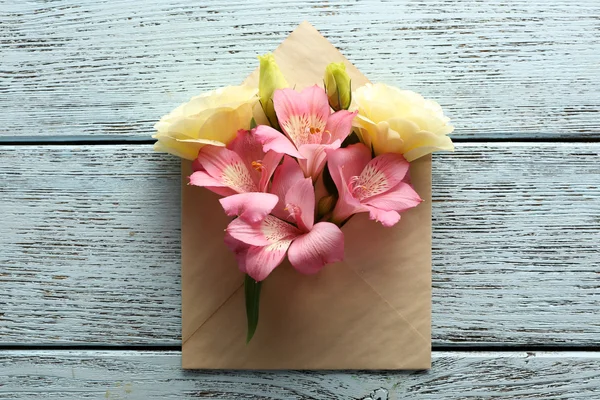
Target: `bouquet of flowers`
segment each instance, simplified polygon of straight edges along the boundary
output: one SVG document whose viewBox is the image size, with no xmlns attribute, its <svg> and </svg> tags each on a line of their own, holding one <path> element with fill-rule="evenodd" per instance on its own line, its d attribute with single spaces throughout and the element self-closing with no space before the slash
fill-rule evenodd
<svg viewBox="0 0 600 400">
<path fill-rule="evenodd" d="M 260 75 L 258 89 L 246 85 L 225 87 L 193 98 L 162 118 L 156 125 L 156 149 L 193 161 L 193 172 L 189 177 L 189 184 L 205 188 L 221 196 L 219 200 L 224 212 L 232 218 L 224 233 L 224 241 L 235 256 L 240 270 L 246 274 L 245 291 L 249 342 L 257 327 L 261 283 L 286 259 L 301 274 L 314 274 L 330 264 L 344 259 L 344 233 L 340 228 L 356 213 L 368 213 L 370 219 L 389 228 L 400 221 L 402 212 L 419 205 L 421 199 L 410 183 L 409 162 L 437 150 L 453 150 L 453 143 L 447 135 L 454 129 L 438 104 L 416 93 L 381 84 L 368 84 L 354 90 L 343 63 L 331 63 L 324 71 L 323 86 L 316 84 L 300 90 L 290 87 L 271 54 L 260 57 Z"/>
</svg>

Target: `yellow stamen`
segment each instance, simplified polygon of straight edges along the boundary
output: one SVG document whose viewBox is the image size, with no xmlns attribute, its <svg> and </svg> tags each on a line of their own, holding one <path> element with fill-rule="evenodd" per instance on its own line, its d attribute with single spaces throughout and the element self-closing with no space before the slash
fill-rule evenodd
<svg viewBox="0 0 600 400">
<path fill-rule="evenodd" d="M 252 161 L 251 165 L 256 171 L 260 172 L 264 168 L 263 164 L 259 161 Z"/>
</svg>

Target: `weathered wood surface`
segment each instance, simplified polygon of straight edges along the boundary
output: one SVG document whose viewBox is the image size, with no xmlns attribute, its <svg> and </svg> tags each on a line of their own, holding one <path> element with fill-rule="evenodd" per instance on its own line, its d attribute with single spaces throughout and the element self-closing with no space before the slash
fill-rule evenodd
<svg viewBox="0 0 600 400">
<path fill-rule="evenodd" d="M 133 344 L 178 345 L 180 340 L 179 160 L 171 156 L 153 153 L 150 146 L 0 146 L 0 344 L 22 344 L 95 343 L 104 345 Z M 433 345 L 467 344 L 600 345 L 600 241 L 600 144 L 497 144 L 460 144 L 455 154 L 439 154 L 434 156 L 433 253 Z"/>
<path fill-rule="evenodd" d="M 427 372 L 370 372 L 284 371 L 276 372 L 214 371 L 206 372 L 181 370 L 180 352 L 84 351 L 13 351 L 0 353 L 0 398 L 34 399 L 162 399 L 205 398 L 225 400 L 238 399 L 257 400 L 261 399 L 298 400 L 319 399 L 336 400 L 365 399 L 375 390 L 379 400 L 429 399 L 433 400 L 474 398 L 479 399 L 592 399 L 600 397 L 600 358 L 597 353 L 494 353 L 434 352 L 432 369 Z"/>
<path fill-rule="evenodd" d="M 0 16 L 0 110 L 0 136 L 61 135 L 151 134 L 154 121 L 177 105 L 202 91 L 241 81 L 256 65 L 256 55 L 272 50 L 301 20 L 310 20 L 370 78 L 418 91 L 439 101 L 456 123 L 456 135 L 481 138 L 548 137 L 600 137 L 598 118 L 600 99 L 597 83 L 600 78 L 600 3 L 596 0 L 518 0 L 495 2 L 433 0 L 429 1 L 280 1 L 267 4 L 263 1 L 136 1 L 132 0 L 104 2 L 63 0 L 53 1 L 2 2 Z"/>
</svg>

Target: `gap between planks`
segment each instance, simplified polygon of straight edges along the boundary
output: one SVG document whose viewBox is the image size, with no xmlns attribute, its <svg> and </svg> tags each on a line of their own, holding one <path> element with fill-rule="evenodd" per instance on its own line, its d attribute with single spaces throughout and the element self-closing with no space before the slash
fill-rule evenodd
<svg viewBox="0 0 600 400">
<path fill-rule="evenodd" d="M 25 343 L 20 344 L 0 343 L 0 356 L 3 352 L 18 351 L 88 351 L 143 352 L 177 352 L 181 350 L 181 345 L 154 343 L 135 345 L 137 344 L 109 344 L 87 343 L 78 344 L 66 343 L 29 344 Z M 600 345 L 575 344 L 563 345 L 547 344 L 549 345 L 539 344 L 526 345 L 514 344 L 516 345 L 499 343 L 495 344 L 485 343 L 487 344 L 477 344 L 455 345 L 450 344 L 438 345 L 432 345 L 431 352 L 462 353 L 471 353 L 490 352 L 503 353 L 526 352 L 550 352 L 577 353 L 581 352 L 600 353 Z"/>
<path fill-rule="evenodd" d="M 0 136 L 0 146 L 52 146 L 59 145 L 63 146 L 96 145 L 152 145 L 157 141 L 150 137 L 127 135 L 120 136 L 112 135 L 89 136 L 81 135 L 79 136 L 51 136 L 47 137 L 41 136 Z M 596 138 L 576 137 L 569 138 L 551 137 L 547 137 L 533 138 L 529 136 L 510 136 L 510 138 L 477 138 L 469 137 L 465 138 L 457 137 L 451 137 L 454 143 L 468 144 L 469 143 L 481 144 L 492 143 L 519 143 L 523 144 L 556 143 L 600 143 L 600 137 Z M 542 137 L 545 133 L 536 134 Z"/>
</svg>

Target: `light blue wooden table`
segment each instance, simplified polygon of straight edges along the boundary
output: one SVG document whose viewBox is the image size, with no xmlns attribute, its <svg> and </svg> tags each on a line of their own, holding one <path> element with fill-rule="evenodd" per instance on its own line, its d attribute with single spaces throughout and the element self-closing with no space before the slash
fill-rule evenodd
<svg viewBox="0 0 600 400">
<path fill-rule="evenodd" d="M 600 399 L 600 4 L 597 0 L 425 1 L 174 1 L 6 0 L 0 4 L 0 399 L 168 399 L 191 398 L 230 399 L 452 399 L 475 398 L 530 399 Z M 456 124 L 457 152 L 433 157 L 433 368 L 427 372 L 192 372 L 180 370 L 180 272 L 179 161 L 151 150 L 153 121 L 193 95 L 241 80 L 256 67 L 256 54 L 272 51 L 301 20 L 309 20 L 370 79 L 412 89 L 438 100 Z"/>
</svg>

